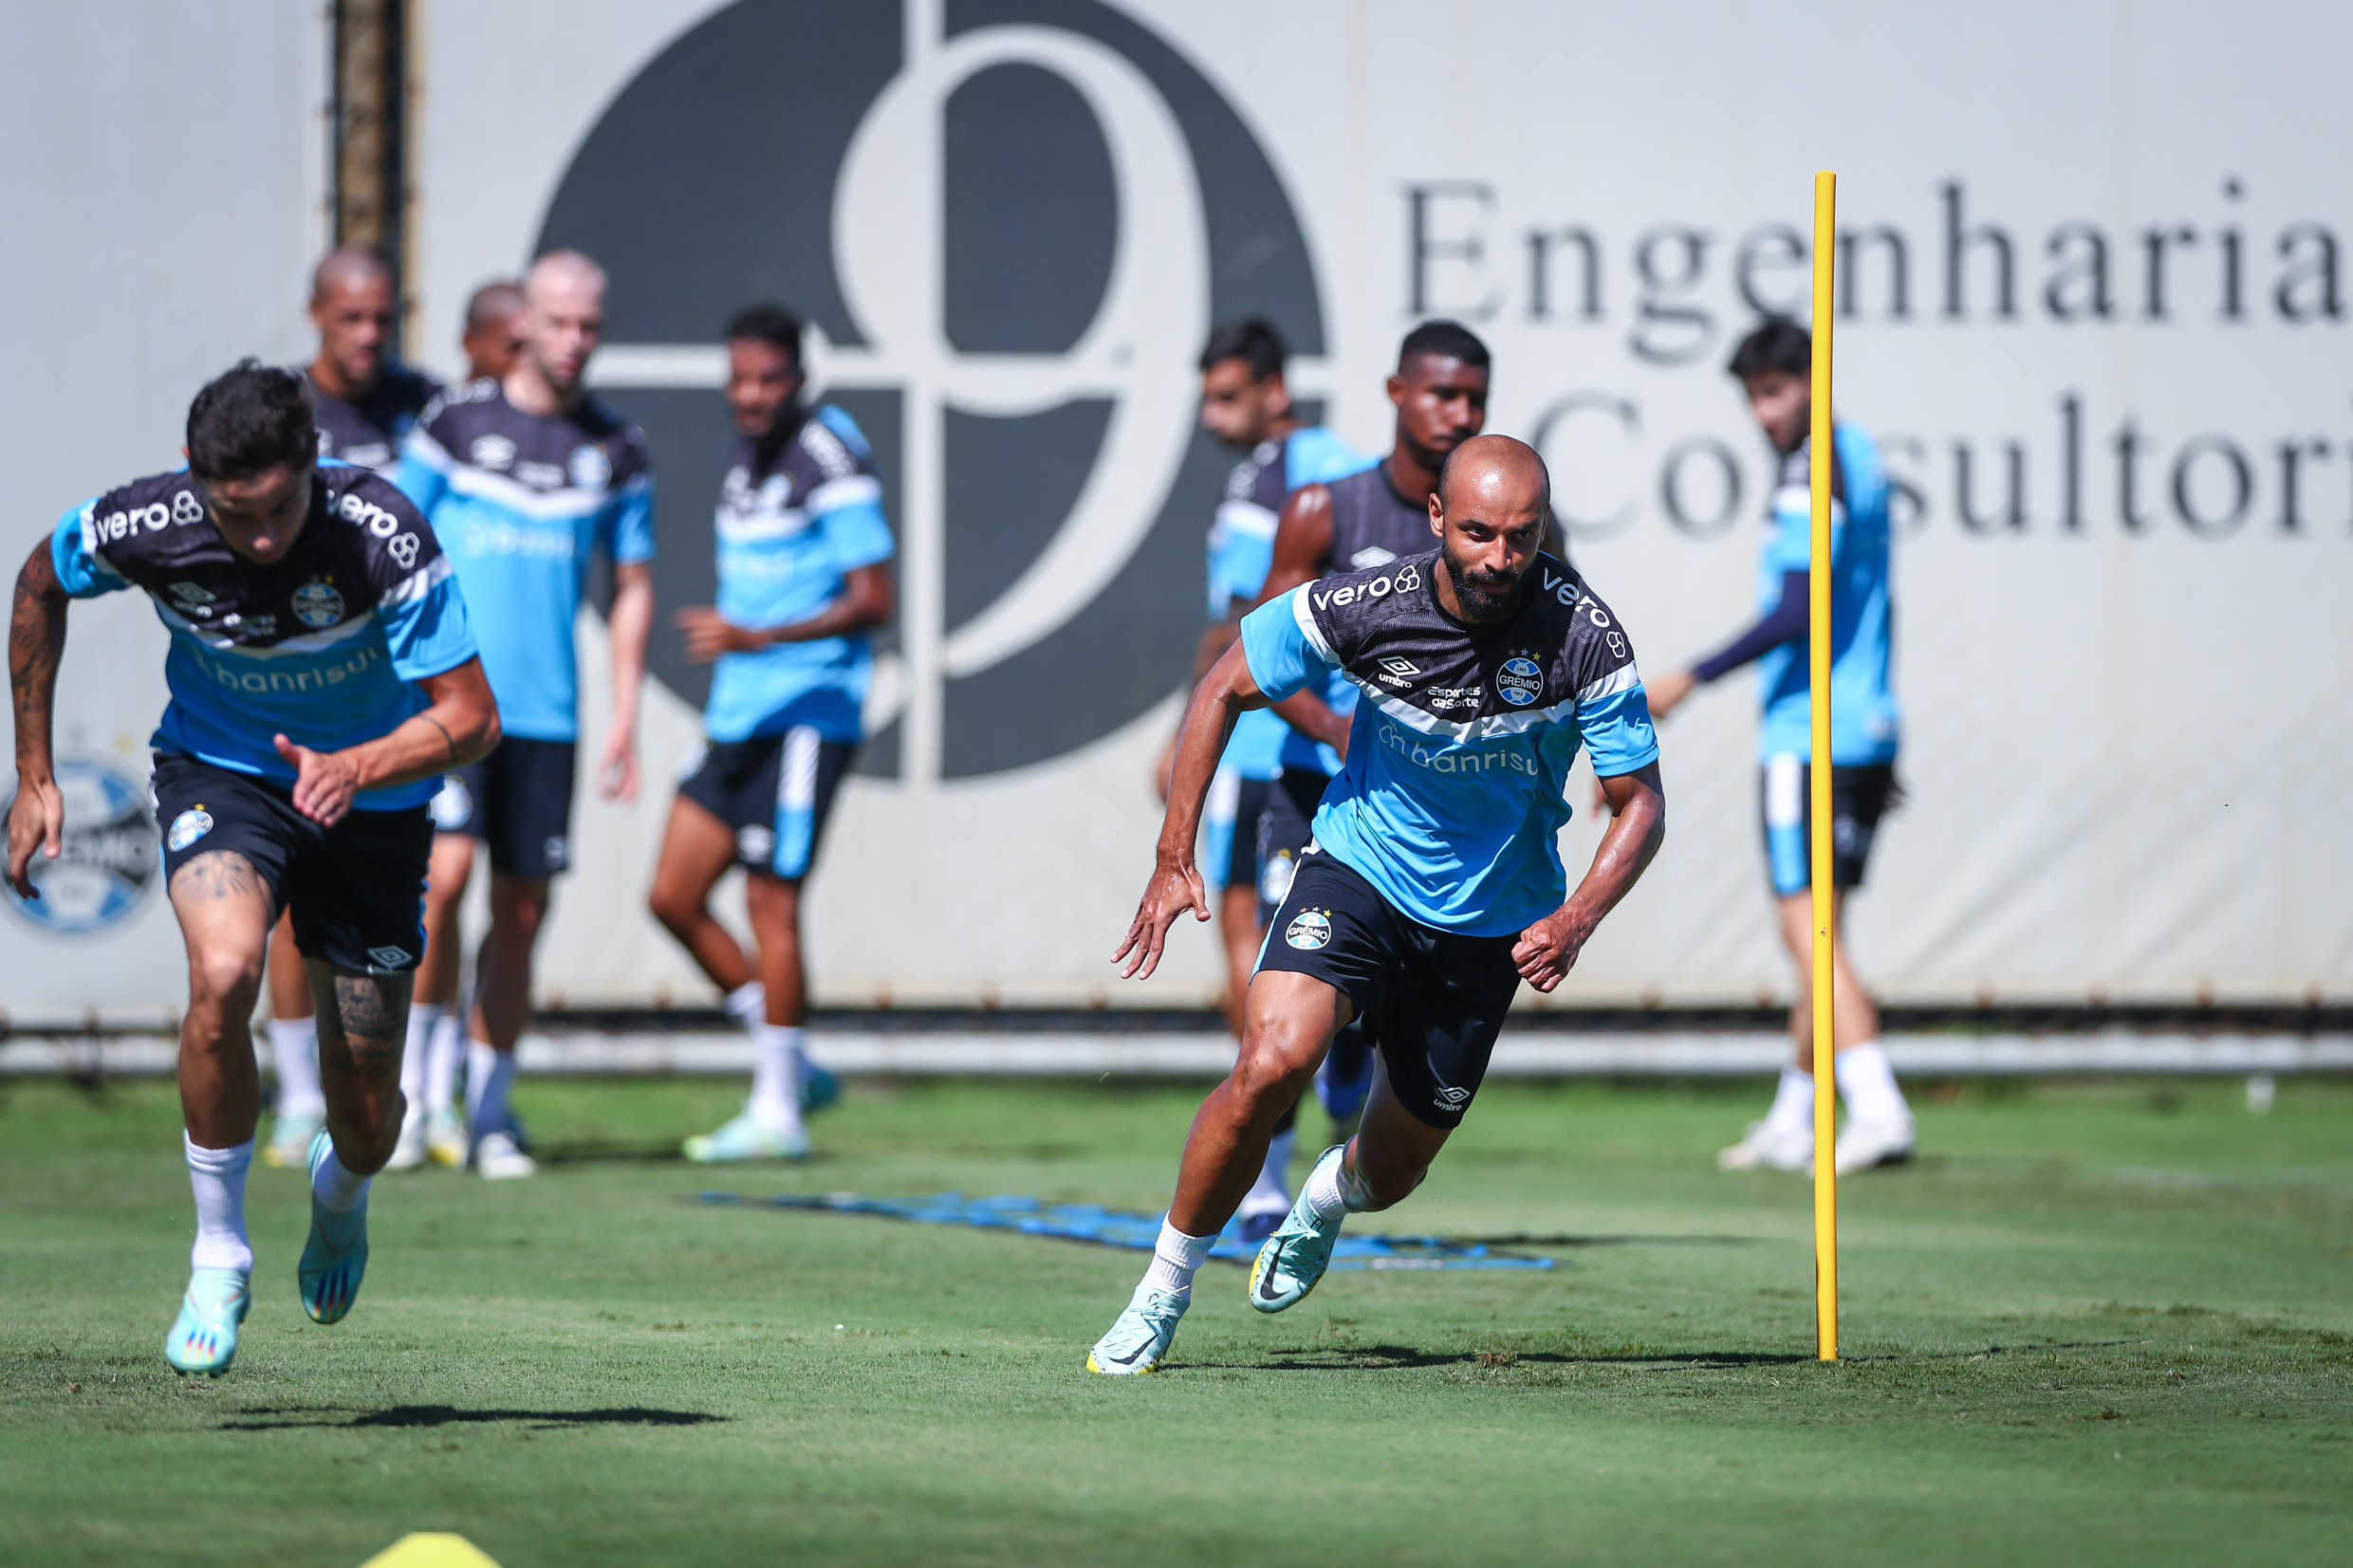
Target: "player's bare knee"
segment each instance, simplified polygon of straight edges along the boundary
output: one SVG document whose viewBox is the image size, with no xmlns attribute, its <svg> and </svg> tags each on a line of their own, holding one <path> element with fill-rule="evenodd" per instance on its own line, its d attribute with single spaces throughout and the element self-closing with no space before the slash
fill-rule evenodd
<svg viewBox="0 0 2353 1568">
<path fill-rule="evenodd" d="M 258 945 L 226 943 L 191 946 L 189 960 L 191 1009 L 228 1017 L 249 1017 L 259 996 L 264 969 L 264 950 Z"/>
</svg>

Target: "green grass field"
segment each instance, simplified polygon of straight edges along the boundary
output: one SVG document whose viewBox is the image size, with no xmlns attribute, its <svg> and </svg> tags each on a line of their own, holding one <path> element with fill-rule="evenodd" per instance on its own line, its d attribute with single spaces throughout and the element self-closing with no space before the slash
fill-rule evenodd
<svg viewBox="0 0 2353 1568">
<path fill-rule="evenodd" d="M 435 1171 L 379 1182 L 367 1289 L 346 1323 L 322 1330 L 302 1318 L 291 1277 L 306 1218 L 299 1177 L 256 1167 L 250 1189 L 258 1298 L 234 1371 L 218 1384 L 176 1379 L 159 1356 L 194 1225 L 169 1085 L 0 1087 L 0 1552 L 8 1563 L 224 1563 L 350 1568 L 411 1529 L 459 1530 L 504 1564 L 1433 1562 L 2344 1563 L 2353 1540 L 2353 1084 L 2289 1082 L 2259 1119 L 2233 1083 L 1993 1086 L 1921 1100 L 1925 1160 L 1845 1186 L 1843 1365 L 1813 1362 L 1809 1201 L 1795 1177 L 1718 1175 L 1709 1155 L 1762 1105 L 1761 1087 L 1491 1086 L 1423 1191 L 1370 1228 L 1554 1237 L 1550 1273 L 1335 1273 L 1293 1314 L 1264 1319 L 1245 1307 L 1240 1269 L 1207 1270 L 1169 1368 L 1146 1380 L 1094 1379 L 1079 1364 L 1139 1275 L 1142 1255 L 1017 1236 L 691 1202 L 707 1179 L 664 1153 L 732 1109 L 734 1084 L 527 1082 L 518 1100 L 550 1159 L 540 1180 L 493 1186 Z M 728 1171 L 715 1181 L 742 1191 L 999 1192 L 1158 1208 L 1194 1089 L 965 1082 L 854 1088 L 806 1169 Z"/>
</svg>

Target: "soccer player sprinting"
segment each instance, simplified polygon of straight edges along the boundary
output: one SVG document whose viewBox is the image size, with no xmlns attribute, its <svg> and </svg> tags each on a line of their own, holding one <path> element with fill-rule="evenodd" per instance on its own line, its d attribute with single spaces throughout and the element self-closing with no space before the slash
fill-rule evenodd
<svg viewBox="0 0 2353 1568">
<path fill-rule="evenodd" d="M 1312 1077 L 1340 1027 L 1367 1019 L 1379 1063 L 1359 1133 L 1317 1160 L 1288 1219 L 1261 1246 L 1247 1287 L 1253 1308 L 1282 1312 L 1316 1286 L 1347 1213 L 1386 1208 L 1415 1190 L 1472 1100 L 1520 980 L 1554 989 L 1603 916 L 1634 884 L 1664 836 L 1658 751 L 1630 640 L 1612 614 L 1561 561 L 1540 550 L 1549 509 L 1548 475 L 1533 449 L 1505 436 L 1481 436 L 1458 446 L 1443 467 L 1428 512 L 1440 548 L 1301 585 L 1247 616 L 1238 640 L 1193 694 L 1153 876 L 1115 960 L 1126 974 L 1150 974 L 1176 917 L 1208 918 L 1192 846 L 1215 760 L 1238 713 L 1345 673 L 1361 692 L 1344 765 L 1317 809 L 1312 839 L 1271 925 L 1250 993 L 1246 1040 L 1234 1070 L 1197 1112 L 1150 1269 L 1085 1365 L 1105 1374 L 1150 1373 L 1166 1356 L 1202 1261 L 1259 1169 L 1272 1127 Z M 1570 816 L 1563 792 L 1579 748 L 1588 753 L 1615 815 L 1581 884 L 1568 898 L 1555 836 Z"/>
<path fill-rule="evenodd" d="M 1362 469 L 1366 461 L 1324 427 L 1306 427 L 1295 415 L 1284 368 L 1288 351 L 1272 325 L 1250 317 L 1216 328 L 1201 355 L 1201 423 L 1221 443 L 1248 453 L 1232 470 L 1208 540 L 1209 624 L 1199 645 L 1193 678 L 1199 680 L 1238 636 L 1240 618 L 1261 597 L 1272 555 L 1277 521 L 1288 494 Z M 1244 1033 L 1244 1000 L 1261 940 L 1260 823 L 1290 729 L 1275 713 L 1261 710 L 1242 713 L 1213 779 L 1204 820 L 1204 876 L 1216 895 L 1218 932 L 1228 964 L 1228 1024 L 1238 1041 Z M 1288 1117 L 1270 1143 L 1265 1168 L 1241 1210 L 1246 1231 L 1258 1222 L 1269 1233 L 1292 1201 L 1286 1182 L 1292 1136 Z M 1164 800 L 1176 744 L 1173 736 L 1156 771 Z"/>
<path fill-rule="evenodd" d="M 742 311 L 727 327 L 727 397 L 739 435 L 716 509 L 717 605 L 678 612 L 690 659 L 715 663 L 705 714 L 706 746 L 687 766 L 673 805 L 648 904 L 720 990 L 757 1042 L 753 1084 L 744 1112 L 713 1133 L 688 1138 L 684 1153 L 697 1162 L 804 1157 L 809 1149 L 802 1110 L 831 1097 L 803 1049 L 806 985 L 800 932 L 801 895 L 839 784 L 854 755 L 873 658 L 866 634 L 889 620 L 895 596 L 888 563 L 895 551 L 867 443 L 850 417 L 833 405 L 803 405 L 802 323 L 780 307 L 766 304 Z M 713 886 L 734 866 L 743 868 L 757 968 L 708 907 Z"/>
<path fill-rule="evenodd" d="M 299 374 L 247 360 L 199 392 L 187 417 L 188 470 L 135 480 L 68 512 L 27 562 L 16 583 L 9 649 L 19 787 L 9 823 L 9 875 L 19 894 L 35 898 L 31 859 L 59 855 L 63 804 L 50 769 L 53 702 L 70 600 L 134 587 L 148 593 L 170 634 L 168 707 L 156 733 L 153 784 L 169 895 L 186 940 L 190 996 L 180 1031 L 178 1079 L 197 1221 L 190 1284 L 164 1350 L 176 1371 L 217 1374 L 230 1367 L 250 1300 L 253 1256 L 243 1219 L 243 1194 L 260 1107 L 250 1024 L 272 923 L 288 909 L 317 1005 L 325 1118 L 307 1150 L 313 1216 L 297 1272 L 303 1306 L 316 1322 L 335 1323 L 350 1310 L 366 1266 L 368 1180 L 390 1153 L 400 1119 L 399 1068 L 430 832 L 424 805 L 442 771 L 485 753 L 498 739 L 497 715 L 454 581 L 431 527 L 395 486 L 363 469 L 316 465 L 312 397 Z"/>
<path fill-rule="evenodd" d="M 425 905 L 426 946 L 417 971 L 404 1054 L 402 1087 L 408 1110 L 387 1171 L 417 1169 L 429 1159 L 455 1169 L 466 1165 L 470 1144 L 454 1101 L 465 1048 L 465 1010 L 455 1005 L 462 958 L 457 911 L 472 876 L 473 795 L 460 775 L 450 773 L 428 806 L 435 828 Z M 523 291 L 516 283 L 494 281 L 479 286 L 469 299 L 459 341 L 468 360 L 467 384 L 501 380 L 513 370 L 522 351 Z"/>
<path fill-rule="evenodd" d="M 602 549 L 613 563 L 615 593 L 607 621 L 612 661 L 612 709 L 594 772 L 602 797 L 632 802 L 639 787 L 636 727 L 652 611 L 652 476 L 642 434 L 584 388 L 584 370 L 602 335 L 604 275 L 593 261 L 574 251 L 543 255 L 526 277 L 522 352 L 505 379 L 469 381 L 438 397 L 408 444 L 398 480 L 432 520 L 475 608 L 485 671 L 499 702 L 505 739 L 487 757 L 457 773 L 469 800 L 465 829 L 487 845 L 491 862 L 490 926 L 479 953 L 468 1051 L 467 1117 L 473 1169 L 487 1179 L 530 1176 L 536 1167 L 514 1138 L 508 1107 L 516 1043 L 528 1015 L 533 949 L 548 905 L 550 879 L 566 868 L 579 721 L 574 627 L 591 558 Z"/>
<path fill-rule="evenodd" d="M 1729 365 L 1781 462 L 1762 563 L 1759 620 L 1719 652 L 1691 668 L 1662 676 L 1651 694 L 1654 713 L 1662 720 L 1695 690 L 1753 661 L 1762 693 L 1761 806 L 1768 866 L 1783 936 L 1797 972 L 1797 997 L 1789 1015 L 1797 1065 L 1785 1068 L 1769 1112 L 1718 1156 L 1723 1169 L 1808 1169 L 1813 1155 L 1811 862 L 1809 850 L 1811 714 L 1807 653 L 1810 551 L 1810 341 L 1803 326 L 1775 318 L 1742 341 Z M 1891 594 L 1888 486 L 1876 445 L 1861 428 L 1842 422 L 1834 427 L 1832 537 L 1832 787 L 1834 1073 L 1848 1114 L 1833 1153 L 1840 1173 L 1907 1160 L 1918 1146 L 1915 1122 L 1880 1042 L 1878 1009 L 1852 969 L 1842 926 L 1845 895 L 1862 884 L 1879 821 L 1893 800 L 1900 717 L 1890 681 Z"/>
<path fill-rule="evenodd" d="M 1430 540 L 1429 500 L 1446 456 L 1483 430 L 1491 361 L 1486 345 L 1464 326 L 1443 320 L 1424 323 L 1407 334 L 1385 389 L 1395 410 L 1392 449 L 1379 462 L 1330 483 L 1304 487 L 1287 500 L 1279 521 L 1262 602 L 1329 574 L 1371 567 L 1428 550 Z M 1302 692 L 1277 707 L 1287 725 L 1278 778 L 1260 818 L 1261 922 L 1271 921 L 1311 836 L 1311 822 L 1324 793 L 1343 764 L 1357 692 L 1343 673 L 1333 672 L 1322 691 Z M 1342 1125 L 1358 1113 L 1371 1085 L 1370 1050 L 1362 1023 L 1342 1029 L 1316 1080 L 1327 1113 Z M 1287 1116 L 1269 1146 L 1269 1166 L 1243 1203 L 1241 1231 L 1246 1240 L 1262 1240 L 1291 1207 L 1285 1172 L 1290 1153 L 1292 1121 Z"/>
<path fill-rule="evenodd" d="M 389 270 L 380 257 L 364 249 L 343 248 L 330 252 L 314 270 L 308 312 L 318 334 L 318 351 L 305 374 L 311 387 L 321 461 L 350 464 L 384 474 L 396 465 L 401 441 L 439 387 L 430 377 L 389 359 L 396 307 Z M 266 1164 L 300 1169 L 324 1113 L 317 1063 L 317 1030 L 306 975 L 287 915 L 273 932 L 267 975 L 270 999 L 269 1041 L 279 1086 L 269 1142 L 263 1151 Z"/>
</svg>

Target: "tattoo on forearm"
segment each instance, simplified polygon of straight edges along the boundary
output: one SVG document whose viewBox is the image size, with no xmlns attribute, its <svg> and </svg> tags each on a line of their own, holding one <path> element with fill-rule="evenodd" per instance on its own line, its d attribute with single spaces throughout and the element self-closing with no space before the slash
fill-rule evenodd
<svg viewBox="0 0 2353 1568">
<path fill-rule="evenodd" d="M 365 1077 L 397 1073 L 403 1045 L 413 978 L 410 974 L 359 975 L 337 972 L 332 976 L 332 1009 L 321 1009 L 322 1046 L 337 1045 L 347 1057 L 350 1069 Z"/>
<path fill-rule="evenodd" d="M 16 579 L 12 602 L 9 640 L 9 672 L 19 763 L 45 755 L 49 734 L 55 682 L 65 636 L 65 605 L 44 545 L 38 549 Z"/>
<path fill-rule="evenodd" d="M 247 895 L 266 886 L 250 861 L 239 852 L 223 850 L 204 853 L 183 863 L 173 877 L 169 888 L 173 898 L 213 900 Z"/>
<path fill-rule="evenodd" d="M 450 762 L 454 765 L 458 761 L 459 750 L 453 735 L 443 724 L 429 712 L 425 712 L 418 715 L 441 732 L 447 745 Z"/>
</svg>

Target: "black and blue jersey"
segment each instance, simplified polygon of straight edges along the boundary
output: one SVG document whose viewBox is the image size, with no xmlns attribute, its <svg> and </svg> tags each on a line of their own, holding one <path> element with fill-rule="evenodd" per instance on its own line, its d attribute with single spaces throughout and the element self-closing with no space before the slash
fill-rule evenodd
<svg viewBox="0 0 2353 1568">
<path fill-rule="evenodd" d="M 398 466 L 404 442 L 441 386 L 427 375 L 402 365 L 387 366 L 369 392 L 355 400 L 333 397 L 310 382 L 321 459 L 349 464 L 388 474 Z"/>
<path fill-rule="evenodd" d="M 171 637 L 165 673 L 172 699 L 152 740 L 157 749 L 290 785 L 297 773 L 274 749 L 276 733 L 318 751 L 339 750 L 385 735 L 429 704 L 414 682 L 456 668 L 478 652 L 455 580 L 431 526 L 400 489 L 365 469 L 323 465 L 312 472 L 310 512 L 290 549 L 277 563 L 260 563 L 232 550 L 212 521 L 201 489 L 186 470 L 137 479 L 65 513 L 51 536 L 51 557 L 60 583 L 72 598 L 90 598 L 136 586 L 148 594 Z M 440 785 L 430 779 L 359 794 L 358 809 L 391 810 L 421 805 Z"/>
</svg>

